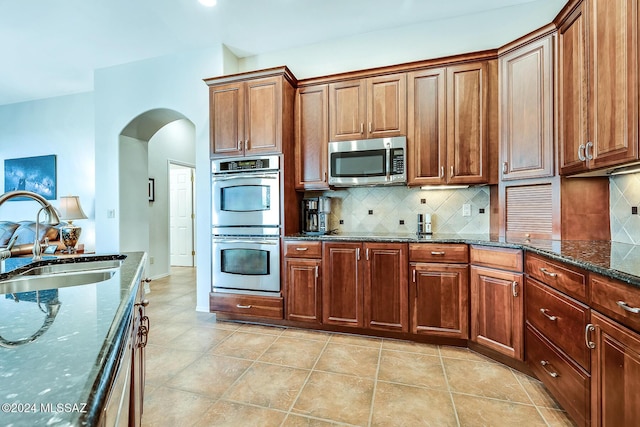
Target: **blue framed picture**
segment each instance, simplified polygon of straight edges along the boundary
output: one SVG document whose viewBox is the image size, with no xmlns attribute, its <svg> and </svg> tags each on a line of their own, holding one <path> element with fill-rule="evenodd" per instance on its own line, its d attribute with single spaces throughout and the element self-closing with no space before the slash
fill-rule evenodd
<svg viewBox="0 0 640 427">
<path fill-rule="evenodd" d="M 12 159 L 6 159 L 4 163 L 5 170 L 4 179 L 4 187 L 5 192 L 19 190 L 24 190 L 33 192 L 42 196 L 47 200 L 55 200 L 57 196 L 56 154 L 43 156 Z M 15 198 L 9 200 L 30 200 L 27 198 Z"/>
</svg>

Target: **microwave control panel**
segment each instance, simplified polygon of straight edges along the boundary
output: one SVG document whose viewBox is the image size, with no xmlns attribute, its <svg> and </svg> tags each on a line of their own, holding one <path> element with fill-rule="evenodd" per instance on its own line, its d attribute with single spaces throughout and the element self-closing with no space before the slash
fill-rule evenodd
<svg viewBox="0 0 640 427">
<path fill-rule="evenodd" d="M 404 150 L 401 148 L 391 149 L 391 175 L 399 175 L 404 174 L 405 169 L 404 168 Z"/>
</svg>

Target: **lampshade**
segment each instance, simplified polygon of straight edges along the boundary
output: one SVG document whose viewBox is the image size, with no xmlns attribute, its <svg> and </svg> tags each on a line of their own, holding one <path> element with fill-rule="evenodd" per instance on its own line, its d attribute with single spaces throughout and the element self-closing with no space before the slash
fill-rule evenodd
<svg viewBox="0 0 640 427">
<path fill-rule="evenodd" d="M 80 204 L 78 196 L 60 196 L 60 202 L 59 211 L 61 219 L 65 220 L 88 219 L 82 208 Z"/>
</svg>

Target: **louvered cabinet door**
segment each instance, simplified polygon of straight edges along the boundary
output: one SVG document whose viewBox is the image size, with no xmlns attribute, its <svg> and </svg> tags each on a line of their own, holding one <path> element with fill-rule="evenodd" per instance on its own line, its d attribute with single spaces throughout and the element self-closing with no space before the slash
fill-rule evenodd
<svg viewBox="0 0 640 427">
<path fill-rule="evenodd" d="M 552 183 L 546 183 L 534 185 L 526 185 L 507 187 L 505 191 L 506 218 L 505 222 L 506 236 L 511 238 L 522 237 L 549 239 L 553 237 L 554 207 L 554 196 Z"/>
</svg>

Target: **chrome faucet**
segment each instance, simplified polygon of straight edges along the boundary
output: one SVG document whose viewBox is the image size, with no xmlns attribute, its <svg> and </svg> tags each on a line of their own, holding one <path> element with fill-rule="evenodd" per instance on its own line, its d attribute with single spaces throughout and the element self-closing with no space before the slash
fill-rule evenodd
<svg viewBox="0 0 640 427">
<path fill-rule="evenodd" d="M 36 193 L 23 190 L 9 191 L 0 196 L 0 206 L 10 199 L 21 197 L 27 197 L 39 202 L 42 207 L 37 211 L 35 226 L 35 236 L 33 248 L 33 260 L 41 260 L 42 247 L 39 238 L 39 227 L 40 223 L 39 218 L 41 211 L 46 210 L 48 214 L 50 225 L 56 225 L 60 223 L 59 217 L 54 207 L 43 197 Z M 10 246 L 1 250 L 0 251 L 0 258 L 5 259 L 11 256 L 11 248 L 15 239 L 13 242 L 9 242 Z"/>
</svg>

